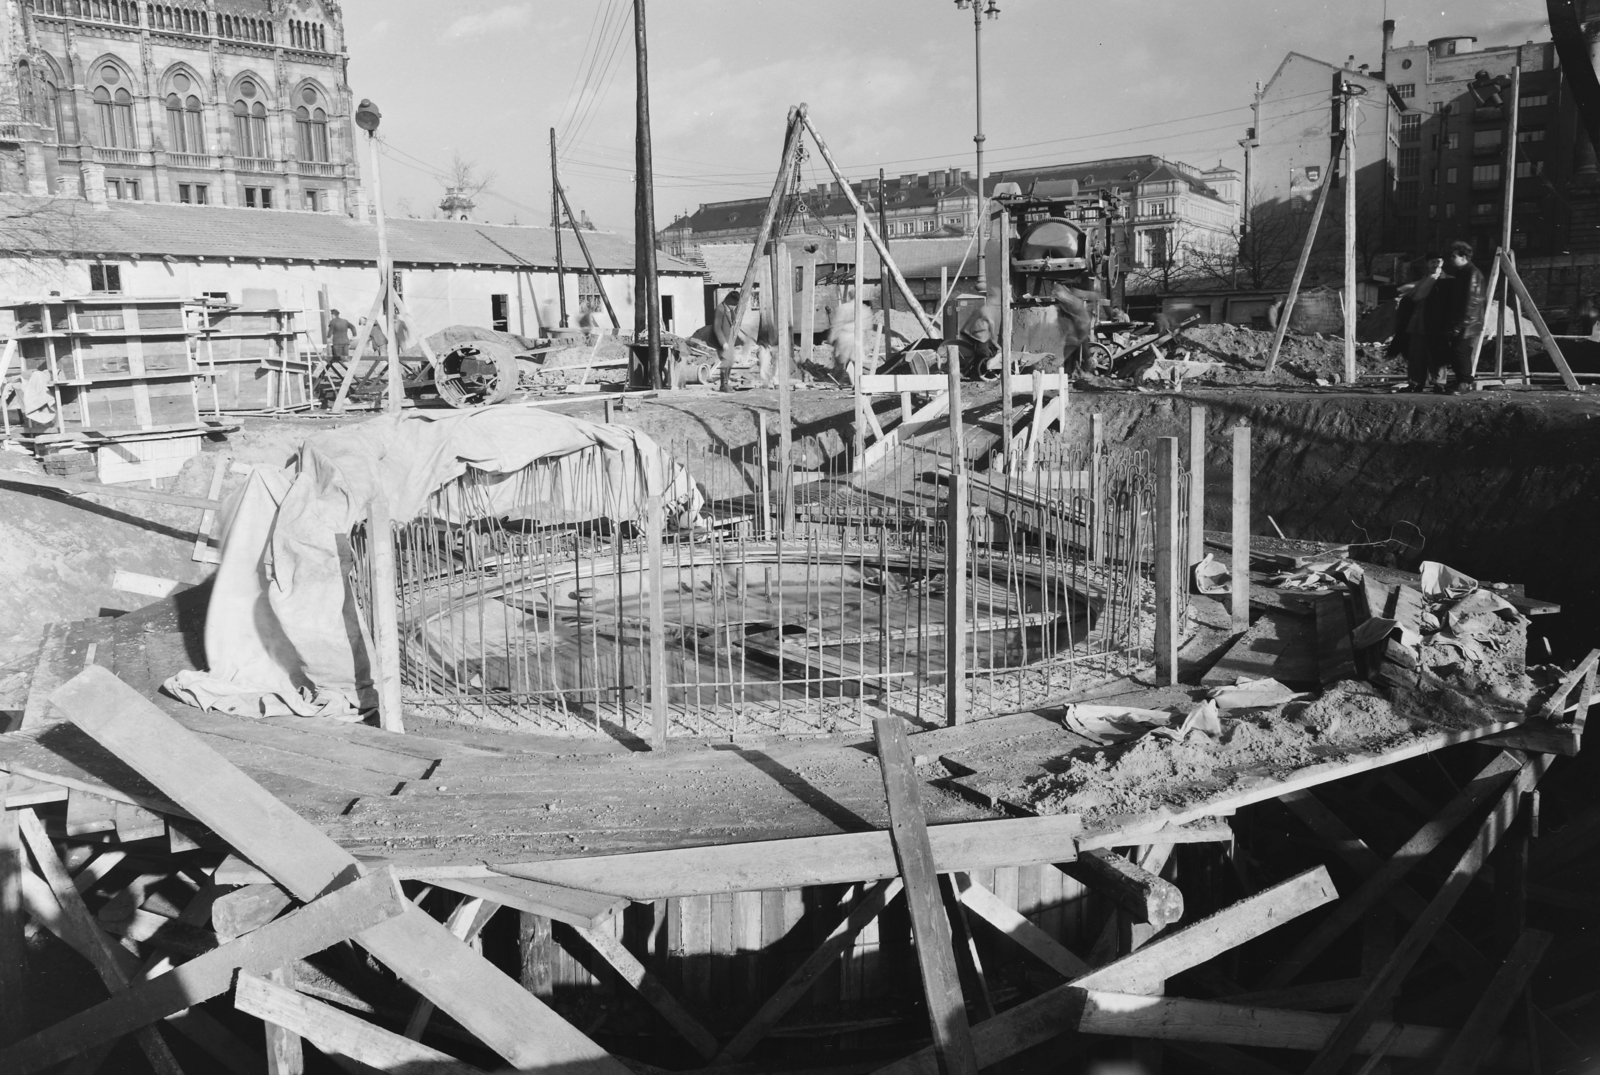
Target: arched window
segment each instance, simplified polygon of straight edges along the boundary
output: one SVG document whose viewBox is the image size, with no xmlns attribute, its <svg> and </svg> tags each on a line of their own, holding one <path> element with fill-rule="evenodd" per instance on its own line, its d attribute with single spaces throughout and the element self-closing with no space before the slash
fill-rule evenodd
<svg viewBox="0 0 1600 1075">
<path fill-rule="evenodd" d="M 170 93 L 166 99 L 167 120 L 170 149 L 175 152 L 194 154 L 203 154 L 207 152 L 204 130 L 202 106 L 199 98 L 191 94 L 181 98 L 178 93 Z M 187 89 L 188 79 L 180 76 L 182 81 Z"/>
<path fill-rule="evenodd" d="M 119 148 L 138 148 L 133 118 L 132 96 L 127 89 L 118 84 L 123 80 L 122 72 L 115 66 L 106 64 L 97 72 L 102 83 L 93 90 L 93 98 L 103 146 Z"/>
<path fill-rule="evenodd" d="M 267 113 L 264 104 L 259 98 L 261 90 L 251 79 L 244 79 L 239 86 L 240 99 L 236 99 L 232 107 L 235 142 L 234 153 L 239 156 L 262 158 L 270 156 L 267 125 Z"/>
<path fill-rule="evenodd" d="M 327 114 L 320 104 L 317 92 L 308 86 L 301 90 L 302 104 L 296 109 L 296 123 L 300 161 L 327 162 L 330 158 Z"/>
<path fill-rule="evenodd" d="M 36 122 L 54 134 L 58 143 L 63 143 L 67 140 L 63 129 L 59 89 L 51 81 L 41 79 L 37 99 Z"/>
</svg>

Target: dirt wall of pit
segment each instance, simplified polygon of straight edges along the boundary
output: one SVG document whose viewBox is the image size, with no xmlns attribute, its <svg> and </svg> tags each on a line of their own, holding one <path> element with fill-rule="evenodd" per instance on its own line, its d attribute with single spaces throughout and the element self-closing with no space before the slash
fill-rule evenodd
<svg viewBox="0 0 1600 1075">
<path fill-rule="evenodd" d="M 1195 390 L 1179 394 L 1075 393 L 1065 436 L 1087 444 L 1090 414 L 1100 412 L 1108 443 L 1150 449 L 1162 435 L 1187 439 L 1190 406 L 1207 407 L 1206 527 L 1218 531 L 1230 527 L 1232 426 L 1244 420 L 1252 427 L 1252 532 L 1272 533 L 1269 513 L 1289 537 L 1345 542 L 1391 542 L 1397 566 L 1413 569 L 1421 559 L 1439 560 L 1482 579 L 1525 584 L 1528 595 L 1562 603 L 1564 613 L 1538 618 L 1529 630 L 1536 653 L 1542 635 L 1566 658 L 1600 643 L 1600 555 L 1600 400 L 1563 393 L 1486 392 L 1465 396 L 1283 391 L 1241 392 Z M 1383 559 L 1382 547 L 1356 549 L 1357 558 Z"/>
</svg>

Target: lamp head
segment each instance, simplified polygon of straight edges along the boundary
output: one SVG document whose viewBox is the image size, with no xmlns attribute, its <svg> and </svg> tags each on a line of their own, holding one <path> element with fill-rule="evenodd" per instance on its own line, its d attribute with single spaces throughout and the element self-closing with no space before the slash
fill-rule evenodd
<svg viewBox="0 0 1600 1075">
<path fill-rule="evenodd" d="M 994 19 L 1000 15 L 1000 9 L 996 0 L 988 0 L 987 5 L 984 12 L 987 18 Z"/>
<path fill-rule="evenodd" d="M 357 126 L 371 134 L 376 131 L 381 121 L 381 112 L 376 104 L 369 99 L 362 99 L 356 109 L 354 118 Z"/>
</svg>

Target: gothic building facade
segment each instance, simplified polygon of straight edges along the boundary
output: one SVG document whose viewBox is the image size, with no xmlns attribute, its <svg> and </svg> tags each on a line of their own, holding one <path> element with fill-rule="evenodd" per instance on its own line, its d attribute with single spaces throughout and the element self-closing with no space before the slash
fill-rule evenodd
<svg viewBox="0 0 1600 1075">
<path fill-rule="evenodd" d="M 0 51 L 6 82 L 0 85 L 0 152 L 8 157 L 0 189 L 33 194 L 65 193 L 100 199 L 210 204 L 365 215 L 340 7 L 332 0 L 0 0 Z"/>
</svg>

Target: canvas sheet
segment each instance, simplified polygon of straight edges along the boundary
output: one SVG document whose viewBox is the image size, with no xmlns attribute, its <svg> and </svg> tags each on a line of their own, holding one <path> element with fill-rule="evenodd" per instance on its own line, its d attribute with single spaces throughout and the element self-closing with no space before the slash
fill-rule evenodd
<svg viewBox="0 0 1600 1075">
<path fill-rule="evenodd" d="M 349 588 L 350 532 L 365 519 L 375 494 L 383 492 L 395 523 L 409 522 L 424 511 L 436 491 L 471 468 L 497 475 L 512 475 L 534 462 L 556 460 L 558 465 L 490 484 L 491 511 L 501 489 L 509 512 L 516 483 L 535 473 L 549 499 L 582 500 L 565 504 L 569 516 L 640 519 L 648 496 L 667 494 L 673 482 L 667 455 L 647 434 L 622 427 L 593 423 L 532 407 L 498 406 L 469 411 L 413 412 L 385 416 L 307 438 L 294 468 L 257 468 L 222 511 L 222 552 L 204 628 L 207 672 L 182 672 L 167 681 L 168 692 L 192 704 L 247 716 L 296 714 L 352 717 L 375 704 L 366 631 Z"/>
</svg>

